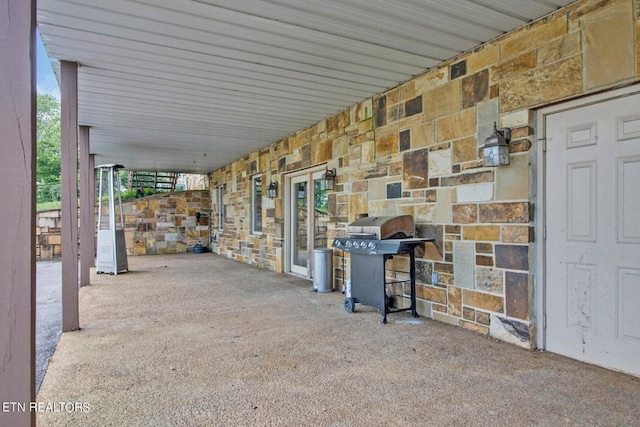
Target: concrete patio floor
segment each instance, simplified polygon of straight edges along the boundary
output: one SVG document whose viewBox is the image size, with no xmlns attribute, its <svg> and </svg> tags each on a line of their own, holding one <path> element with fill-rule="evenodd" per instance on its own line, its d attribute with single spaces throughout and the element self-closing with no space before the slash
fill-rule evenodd
<svg viewBox="0 0 640 427">
<path fill-rule="evenodd" d="M 58 412 L 38 412 L 37 426 L 482 426 L 640 426 L 640 379 L 548 353 L 524 350 L 459 328 L 422 318 L 413 320 L 408 313 L 390 315 L 388 325 L 379 324 L 376 310 L 360 306 L 354 314 L 345 313 L 340 292 L 321 294 L 310 292 L 311 282 L 287 275 L 272 273 L 211 254 L 129 257 L 131 272 L 117 276 L 93 275 L 92 286 L 80 289 L 81 330 L 62 335 L 38 395 L 39 403 L 57 405 Z M 79 410 L 72 411 L 62 403 L 79 403 Z"/>
</svg>

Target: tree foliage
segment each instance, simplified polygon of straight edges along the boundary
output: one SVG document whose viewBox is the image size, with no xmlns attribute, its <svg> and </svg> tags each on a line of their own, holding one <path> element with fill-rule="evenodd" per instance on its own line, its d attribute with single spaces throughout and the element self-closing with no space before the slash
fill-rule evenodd
<svg viewBox="0 0 640 427">
<path fill-rule="evenodd" d="M 60 145 L 60 101 L 55 97 L 48 94 L 37 94 L 37 173 L 36 177 L 37 183 L 37 201 L 41 202 L 56 201 L 60 200 L 61 150 Z"/>
</svg>

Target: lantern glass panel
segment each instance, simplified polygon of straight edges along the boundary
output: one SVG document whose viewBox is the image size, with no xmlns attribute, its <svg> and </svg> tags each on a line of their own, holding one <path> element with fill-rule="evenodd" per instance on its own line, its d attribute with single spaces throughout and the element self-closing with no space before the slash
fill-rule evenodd
<svg viewBox="0 0 640 427">
<path fill-rule="evenodd" d="M 277 197 L 277 187 L 275 183 L 273 181 L 268 188 L 267 193 L 267 195 L 268 197 L 273 199 Z"/>
<path fill-rule="evenodd" d="M 333 190 L 333 179 L 330 179 L 324 178 L 320 180 L 320 190 L 326 191 L 327 190 Z"/>
<path fill-rule="evenodd" d="M 499 146 L 499 165 L 510 165 L 509 147 L 505 145 L 506 146 Z"/>
<path fill-rule="evenodd" d="M 486 146 L 483 149 L 483 165 L 487 167 L 494 167 L 499 166 L 500 162 L 500 146 L 496 145 Z M 507 150 L 508 152 L 508 147 Z"/>
<path fill-rule="evenodd" d="M 335 177 L 334 172 L 327 170 L 323 175 L 320 181 L 319 180 L 320 190 L 324 191 L 329 190 L 333 190 Z"/>
</svg>

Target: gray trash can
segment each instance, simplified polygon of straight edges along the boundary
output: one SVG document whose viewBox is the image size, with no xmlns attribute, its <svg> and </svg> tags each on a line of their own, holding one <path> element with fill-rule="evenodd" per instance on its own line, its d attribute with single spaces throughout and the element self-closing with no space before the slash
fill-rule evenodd
<svg viewBox="0 0 640 427">
<path fill-rule="evenodd" d="M 314 249 L 313 280 L 313 284 L 316 291 L 322 293 L 331 292 L 333 289 L 332 285 L 333 281 L 332 257 L 333 253 L 333 249 Z"/>
</svg>

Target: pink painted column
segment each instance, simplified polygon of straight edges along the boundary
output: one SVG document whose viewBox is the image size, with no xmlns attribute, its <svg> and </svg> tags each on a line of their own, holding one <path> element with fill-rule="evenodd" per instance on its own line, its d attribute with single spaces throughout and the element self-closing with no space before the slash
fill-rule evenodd
<svg viewBox="0 0 640 427">
<path fill-rule="evenodd" d="M 35 413 L 28 411 L 29 403 L 35 401 L 35 227 L 36 92 L 35 75 L 36 53 L 35 43 L 36 0 L 0 0 L 0 133 L 1 137 L 0 148 L 0 205 L 0 241 L 5 246 L 0 253 L 0 406 L 0 426 L 35 426 Z M 18 405 L 26 405 L 26 411 L 22 411 Z"/>
<path fill-rule="evenodd" d="M 78 125 L 77 96 L 77 63 L 65 61 L 61 61 L 61 188 L 61 210 L 62 222 L 61 226 L 62 244 L 62 331 L 65 332 L 79 329 L 78 287 L 78 180 Z"/>
<path fill-rule="evenodd" d="M 95 174 L 93 162 L 94 158 L 89 152 L 90 148 L 90 128 L 87 126 L 79 126 L 79 133 L 80 171 L 80 286 L 85 286 L 90 285 L 90 268 L 94 263 L 94 207 L 95 197 L 92 198 L 93 193 L 91 190 L 94 180 L 92 178 Z"/>
</svg>

